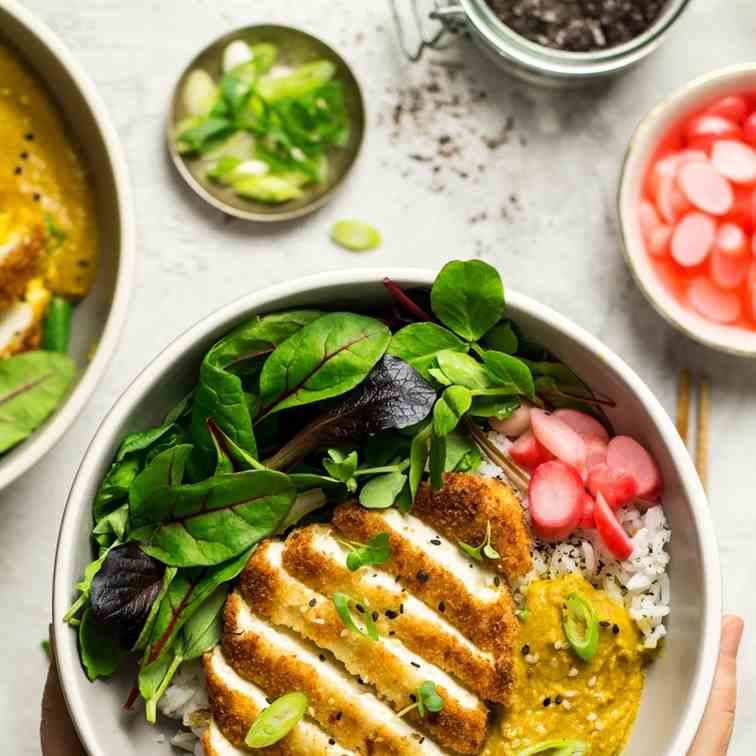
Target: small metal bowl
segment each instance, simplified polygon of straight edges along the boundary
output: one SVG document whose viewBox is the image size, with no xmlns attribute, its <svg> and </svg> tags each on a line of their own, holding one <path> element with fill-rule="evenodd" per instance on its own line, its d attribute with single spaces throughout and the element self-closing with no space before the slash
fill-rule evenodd
<svg viewBox="0 0 756 756">
<path fill-rule="evenodd" d="M 582 53 L 562 51 L 537 44 L 520 35 L 499 20 L 484 0 L 454 0 L 451 4 L 440 6 L 432 15 L 450 29 L 462 24 L 467 28 L 474 43 L 502 70 L 528 82 L 554 87 L 566 87 L 584 84 L 619 73 L 634 65 L 656 49 L 687 6 L 690 0 L 670 0 L 655 22 L 643 33 L 624 44 L 597 51 Z"/>
<path fill-rule="evenodd" d="M 326 204 L 346 178 L 360 151 L 365 129 L 365 111 L 361 89 L 349 65 L 335 50 L 313 35 L 292 27 L 277 25 L 261 24 L 238 29 L 218 38 L 196 56 L 182 74 L 174 90 L 167 128 L 167 142 L 170 155 L 177 170 L 192 190 L 205 201 L 226 214 L 249 221 L 268 222 L 290 220 L 312 212 Z M 330 60 L 336 67 L 335 78 L 343 83 L 345 104 L 350 120 L 350 136 L 345 147 L 333 150 L 329 157 L 331 175 L 326 183 L 303 188 L 302 197 L 279 204 L 263 203 L 245 199 L 235 194 L 232 188 L 213 184 L 203 177 L 201 161 L 178 154 L 175 143 L 176 125 L 187 115 L 182 100 L 181 93 L 188 74 L 199 67 L 216 79 L 221 76 L 223 50 L 233 40 L 243 40 L 251 45 L 263 42 L 272 43 L 279 48 L 279 63 L 293 66 L 319 59 Z"/>
</svg>

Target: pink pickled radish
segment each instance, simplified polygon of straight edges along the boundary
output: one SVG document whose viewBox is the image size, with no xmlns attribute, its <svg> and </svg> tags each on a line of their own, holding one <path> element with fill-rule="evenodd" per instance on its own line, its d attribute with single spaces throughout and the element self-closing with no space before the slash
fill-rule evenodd
<svg viewBox="0 0 756 756">
<path fill-rule="evenodd" d="M 531 425 L 537 441 L 559 460 L 574 469 L 581 477 L 586 470 L 586 452 L 585 443 L 579 433 L 575 432 L 568 424 L 561 419 L 542 410 L 534 408 L 531 413 Z"/>
<path fill-rule="evenodd" d="M 641 233 L 645 241 L 648 241 L 649 237 L 654 229 L 661 225 L 661 221 L 655 207 L 649 202 L 644 200 L 640 202 L 638 211 Z"/>
<path fill-rule="evenodd" d="M 530 472 L 543 463 L 554 459 L 554 456 L 537 441 L 532 431 L 531 429 L 525 433 L 510 447 L 509 454 L 512 459 L 519 465 Z"/>
<path fill-rule="evenodd" d="M 558 409 L 553 413 L 553 417 L 560 419 L 576 432 L 580 434 L 592 434 L 600 437 L 607 443 L 609 439 L 609 435 L 605 428 L 597 419 L 586 413 L 572 409 Z"/>
<path fill-rule="evenodd" d="M 725 223 L 718 229 L 710 261 L 710 271 L 713 281 L 722 288 L 735 288 L 743 282 L 748 274 L 750 261 L 747 252 L 747 242 L 746 235 L 740 227 L 731 223 Z"/>
<path fill-rule="evenodd" d="M 599 535 L 609 551 L 619 560 L 629 559 L 634 549 L 629 537 L 600 492 L 594 501 L 593 515 Z"/>
<path fill-rule="evenodd" d="M 686 162 L 697 161 L 708 161 L 707 153 L 702 150 L 686 149 L 679 152 L 670 153 L 655 163 L 651 175 L 651 183 L 650 188 L 654 196 L 657 197 L 661 180 L 665 176 L 675 176 L 680 166 Z"/>
<path fill-rule="evenodd" d="M 670 244 L 672 257 L 682 266 L 691 267 L 698 265 L 706 259 L 714 243 L 716 232 L 716 223 L 709 215 L 699 212 L 690 212 L 682 219 L 673 232 Z"/>
<path fill-rule="evenodd" d="M 584 490 L 581 482 L 572 469 L 559 461 L 551 461 L 540 465 L 533 474 L 528 488 L 528 507 L 534 528 L 540 537 L 546 540 L 560 540 L 569 536 L 577 527 L 583 514 Z"/>
<path fill-rule="evenodd" d="M 724 177 L 738 184 L 751 185 L 756 182 L 756 150 L 740 141 L 728 140 L 720 140 L 713 143 L 711 155 L 711 164 Z"/>
<path fill-rule="evenodd" d="M 716 115 L 738 124 L 744 121 L 748 112 L 748 105 L 745 99 L 742 97 L 734 95 L 725 97 L 715 103 L 707 109 L 706 113 L 710 115 Z"/>
<path fill-rule="evenodd" d="M 743 128 L 745 140 L 753 146 L 756 146 L 756 111 L 755 111 L 749 115 L 744 124 Z"/>
<path fill-rule="evenodd" d="M 657 194 L 657 206 L 660 213 L 665 222 L 669 224 L 673 224 L 683 215 L 691 209 L 691 204 L 678 186 L 675 175 L 661 177 Z"/>
<path fill-rule="evenodd" d="M 520 436 L 530 429 L 530 413 L 533 406 L 526 402 L 522 402 L 520 406 L 506 419 L 500 420 L 493 418 L 489 419 L 489 426 L 497 432 L 507 436 Z"/>
<path fill-rule="evenodd" d="M 748 281 L 748 291 L 750 300 L 751 318 L 756 322 L 756 263 L 752 263 Z"/>
<path fill-rule="evenodd" d="M 692 282 L 688 291 L 688 297 L 691 304 L 698 313 L 709 320 L 718 323 L 732 323 L 739 317 L 741 309 L 740 300 L 736 293 L 722 289 L 717 286 L 707 278 L 699 277 Z"/>
<path fill-rule="evenodd" d="M 612 509 L 618 509 L 634 499 L 638 496 L 639 485 L 632 475 L 624 470 L 614 468 L 606 464 L 600 464 L 590 470 L 587 480 L 587 488 L 594 496 L 600 493 Z"/>
<path fill-rule="evenodd" d="M 691 162 L 683 165 L 679 170 L 677 176 L 677 184 L 688 201 L 699 209 L 714 215 L 724 215 L 733 207 L 734 195 L 733 189 L 729 182 L 708 163 Z"/>
<path fill-rule="evenodd" d="M 657 465 L 649 453 L 636 441 L 632 437 L 619 435 L 610 440 L 607 452 L 607 464 L 612 468 L 626 472 L 634 479 L 638 486 L 637 497 L 648 500 L 654 500 L 660 496 L 662 488 L 662 477 Z"/>
<path fill-rule="evenodd" d="M 690 147 L 706 147 L 713 141 L 717 139 L 736 139 L 742 137 L 742 132 L 739 126 L 730 120 L 715 114 L 708 114 L 704 113 L 690 120 L 685 129 L 685 134 Z"/>
<path fill-rule="evenodd" d="M 653 230 L 647 240 L 647 248 L 649 253 L 656 257 L 662 257 L 668 253 L 673 231 L 673 227 L 663 224 Z"/>
<path fill-rule="evenodd" d="M 588 493 L 584 492 L 583 499 L 583 509 L 578 526 L 579 529 L 584 529 L 589 530 L 595 528 L 595 522 L 593 513 L 594 509 L 594 501 Z"/>
<path fill-rule="evenodd" d="M 607 440 L 600 436 L 588 433 L 582 433 L 582 437 L 586 446 L 586 468 L 589 474 L 593 467 L 605 463 L 608 445 Z"/>
<path fill-rule="evenodd" d="M 739 225 L 746 233 L 750 233 L 754 227 L 754 221 L 756 221 L 756 191 L 751 187 L 744 187 L 736 186 L 733 206 L 724 219 L 729 222 Z"/>
</svg>

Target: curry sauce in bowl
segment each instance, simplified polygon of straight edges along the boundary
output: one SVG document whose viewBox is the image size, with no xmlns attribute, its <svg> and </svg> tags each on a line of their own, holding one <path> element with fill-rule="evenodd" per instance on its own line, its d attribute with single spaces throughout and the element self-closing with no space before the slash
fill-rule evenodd
<svg viewBox="0 0 756 756">
<path fill-rule="evenodd" d="M 112 128 L 92 86 L 57 39 L 22 8 L 9 1 L 0 10 L 0 420 L 0 489 L 30 466 L 57 440 L 86 402 L 111 353 L 125 315 L 126 293 L 132 277 L 133 229 L 125 165 Z"/>
</svg>

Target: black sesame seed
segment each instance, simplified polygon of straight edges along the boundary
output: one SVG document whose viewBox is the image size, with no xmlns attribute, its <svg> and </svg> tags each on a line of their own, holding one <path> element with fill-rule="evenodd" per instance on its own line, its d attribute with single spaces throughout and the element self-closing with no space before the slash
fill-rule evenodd
<svg viewBox="0 0 756 756">
<path fill-rule="evenodd" d="M 562 699 L 561 695 L 557 695 L 554 700 L 554 701 L 556 705 L 560 705 L 561 704 L 563 699 Z"/>
<path fill-rule="evenodd" d="M 422 666 L 420 664 L 413 661 L 412 660 L 411 665 L 414 667 L 418 669 Z"/>
<path fill-rule="evenodd" d="M 422 744 L 424 742 L 425 738 L 424 736 L 421 736 L 418 741 L 419 744 Z"/>
<path fill-rule="evenodd" d="M 321 654 L 319 655 L 319 659 L 321 662 L 325 662 L 325 656 Z"/>
<path fill-rule="evenodd" d="M 395 575 L 395 582 L 398 583 L 400 581 L 401 577 L 402 576 L 397 575 L 396 577 Z"/>
<path fill-rule="evenodd" d="M 416 695 L 411 693 L 409 696 L 410 699 L 413 703 L 417 701 L 417 699 Z"/>
<path fill-rule="evenodd" d="M 334 746 L 336 742 L 334 738 L 329 738 L 329 745 Z"/>
<path fill-rule="evenodd" d="M 34 134 L 31 132 L 27 132 L 24 137 L 27 141 L 33 141 L 34 139 Z"/>
<path fill-rule="evenodd" d="M 402 604 L 401 603 L 399 608 L 400 614 L 404 614 L 404 605 Z"/>
<path fill-rule="evenodd" d="M 423 571 L 419 571 L 416 576 L 417 580 L 422 583 L 423 583 L 427 582 L 429 578 L 428 574 Z"/>
<path fill-rule="evenodd" d="M 27 160 L 29 156 L 29 153 L 25 151 L 21 153 L 20 154 L 20 158 L 24 160 Z"/>
<path fill-rule="evenodd" d="M 522 655 L 526 656 L 530 654 L 530 648 L 528 644 L 524 644 L 521 649 L 521 651 Z"/>
<path fill-rule="evenodd" d="M 601 620 L 599 624 L 603 627 L 605 628 L 609 627 L 611 623 L 609 621 L 605 620 Z"/>
<path fill-rule="evenodd" d="M 396 618 L 398 616 L 397 612 L 396 612 L 392 610 L 386 610 L 385 615 L 388 619 L 392 620 Z"/>
<path fill-rule="evenodd" d="M 17 175 L 21 175 L 22 173 L 22 168 L 19 166 L 17 166 L 14 171 L 14 174 Z"/>
<path fill-rule="evenodd" d="M 543 705 L 544 707 L 548 707 L 551 703 L 551 701 L 550 697 L 546 697 L 543 701 Z"/>
<path fill-rule="evenodd" d="M 41 194 L 37 192 L 34 192 L 33 195 L 33 199 L 38 202 L 41 200 Z"/>
<path fill-rule="evenodd" d="M 441 545 L 441 540 L 437 538 L 434 538 L 430 540 L 430 543 L 437 546 Z"/>
<path fill-rule="evenodd" d="M 265 699 L 268 704 L 272 704 L 273 699 L 266 697 L 266 699 Z"/>
<path fill-rule="evenodd" d="M 612 628 L 612 631 L 614 635 L 616 635 L 620 633 L 620 629 L 618 625 L 616 624 L 614 624 Z"/>
<path fill-rule="evenodd" d="M 493 581 L 495 586 L 498 587 L 500 586 L 501 582 L 499 576 L 495 576 Z"/>
<path fill-rule="evenodd" d="M 371 616 L 374 622 L 378 620 L 379 615 L 377 611 L 373 611 Z"/>
<path fill-rule="evenodd" d="M 356 609 L 361 613 L 365 613 L 365 609 L 364 608 L 361 604 L 357 603 L 358 604 L 355 604 Z"/>
<path fill-rule="evenodd" d="M 316 598 L 312 598 L 309 602 L 309 606 L 312 607 L 316 606 L 317 601 Z"/>
<path fill-rule="evenodd" d="M 439 612 L 444 613 L 446 608 L 445 605 L 444 601 L 440 601 L 438 605 L 438 608 Z"/>
<path fill-rule="evenodd" d="M 390 630 L 388 634 L 390 636 L 394 636 L 396 634 L 395 631 L 391 630 Z"/>
<path fill-rule="evenodd" d="M 339 721 L 342 717 L 342 712 L 340 711 L 338 711 L 335 716 L 336 720 Z"/>
</svg>

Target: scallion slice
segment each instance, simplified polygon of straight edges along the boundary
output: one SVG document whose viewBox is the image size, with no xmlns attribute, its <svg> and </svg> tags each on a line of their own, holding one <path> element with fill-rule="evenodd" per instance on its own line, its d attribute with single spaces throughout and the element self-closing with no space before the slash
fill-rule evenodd
<svg viewBox="0 0 756 756">
<path fill-rule="evenodd" d="M 599 636 L 599 623 L 593 605 L 586 597 L 578 593 L 574 593 L 569 595 L 565 601 L 562 622 L 566 638 L 577 655 L 583 660 L 588 662 L 592 660 L 598 650 Z"/>
<path fill-rule="evenodd" d="M 527 748 L 519 752 L 517 756 L 534 756 L 537 754 L 550 753 L 554 756 L 585 756 L 589 751 L 589 746 L 586 742 L 579 740 L 549 740 Z"/>
<path fill-rule="evenodd" d="M 378 631 L 369 608 L 365 601 L 360 602 L 347 594 L 338 592 L 333 594 L 332 599 L 338 614 L 345 626 L 352 631 L 375 642 L 379 639 Z M 350 602 L 362 608 L 361 618 L 364 622 L 364 628 L 360 628 L 355 621 L 350 610 Z"/>
<path fill-rule="evenodd" d="M 254 721 L 245 738 L 245 744 L 250 748 L 256 749 L 270 746 L 276 743 L 288 734 L 298 723 L 304 715 L 309 704 L 309 698 L 302 692 L 291 692 L 280 697 L 263 710 Z"/>
</svg>

